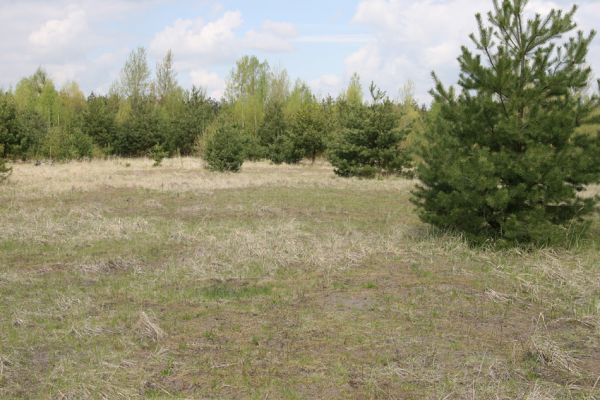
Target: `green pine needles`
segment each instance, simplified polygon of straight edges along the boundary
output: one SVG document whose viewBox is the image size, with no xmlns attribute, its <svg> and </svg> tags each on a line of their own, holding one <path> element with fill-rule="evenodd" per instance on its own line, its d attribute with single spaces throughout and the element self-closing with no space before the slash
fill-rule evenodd
<svg viewBox="0 0 600 400">
<path fill-rule="evenodd" d="M 243 164 L 246 157 L 244 142 L 240 127 L 227 121 L 219 123 L 214 133 L 211 133 L 207 140 L 204 152 L 204 158 L 207 163 L 207 168 L 214 171 L 225 172 L 239 172 Z"/>
<path fill-rule="evenodd" d="M 421 149 L 423 162 L 417 169 L 422 183 L 413 193 L 422 220 L 435 226 L 458 231 L 476 242 L 495 239 L 500 243 L 547 245 L 561 243 L 571 234 L 584 232 L 587 226 L 585 217 L 594 211 L 598 199 L 581 196 L 586 186 L 600 181 L 600 133 L 576 133 L 577 129 L 598 103 L 598 97 L 585 95 L 592 72 L 585 62 L 588 48 L 595 34 L 578 32 L 566 41 L 563 37 L 577 28 L 573 20 L 576 7 L 567 12 L 553 10 L 546 16 L 536 15 L 527 21 L 524 12 L 528 0 L 494 0 L 494 10 L 488 14 L 487 25 L 478 14 L 479 36 L 470 35 L 476 49 L 475 55 L 465 46 L 459 59 L 461 71 L 459 85 L 462 90 L 457 95 L 452 88 L 446 90 L 434 74 L 436 86 L 433 91 L 435 112 L 430 119 L 426 145 Z"/>
<path fill-rule="evenodd" d="M 401 148 L 407 135 L 407 131 L 399 127 L 399 116 L 393 103 L 387 98 L 386 94 L 371 83 L 370 91 L 373 99 L 372 104 L 368 106 L 358 103 L 347 103 L 344 112 L 346 114 L 341 131 L 336 140 L 334 140 L 329 151 L 329 159 L 337 175 L 345 177 L 353 177 L 372 178 L 379 175 L 399 175 L 408 172 L 410 165 L 410 155 Z"/>
</svg>

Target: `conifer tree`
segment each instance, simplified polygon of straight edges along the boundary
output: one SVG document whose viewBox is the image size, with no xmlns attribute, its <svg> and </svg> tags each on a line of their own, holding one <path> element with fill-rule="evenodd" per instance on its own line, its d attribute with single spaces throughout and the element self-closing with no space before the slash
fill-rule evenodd
<svg viewBox="0 0 600 400">
<path fill-rule="evenodd" d="M 207 168 L 214 171 L 225 172 L 239 172 L 243 164 L 246 155 L 245 152 L 244 140 L 241 128 L 227 118 L 218 121 L 215 131 L 210 134 L 206 141 L 206 145 L 204 151 L 204 158 L 207 163 Z"/>
<path fill-rule="evenodd" d="M 118 99 L 114 99 L 104 96 L 98 96 L 93 93 L 87 98 L 87 106 L 83 114 L 82 131 L 94 140 L 94 142 L 108 153 L 112 153 L 116 142 L 116 128 L 115 119 L 118 109 Z"/>
<path fill-rule="evenodd" d="M 597 103 L 597 97 L 586 97 L 584 93 L 592 71 L 586 64 L 586 56 L 595 31 L 587 35 L 581 32 L 567 39 L 563 37 L 575 29 L 574 17 L 576 6 L 567 12 L 553 10 L 545 16 L 537 15 L 526 21 L 525 8 L 528 0 L 495 0 L 486 24 L 481 15 L 477 15 L 478 35 L 471 34 L 476 53 L 463 46 L 460 58 L 460 93 L 445 88 L 435 76 L 436 86 L 432 93 L 437 112 L 430 124 L 418 174 L 422 183 L 414 193 L 413 201 L 418 207 L 422 220 L 439 227 L 458 231 L 477 241 L 495 238 L 501 243 L 550 244 L 563 239 L 570 229 L 585 229 L 584 217 L 593 211 L 596 199 L 579 197 L 587 184 L 598 182 L 600 176 L 599 135 L 577 134 L 576 129 Z"/>
<path fill-rule="evenodd" d="M 194 86 L 192 89 L 183 93 L 182 100 L 175 118 L 171 123 L 171 133 L 167 139 L 167 149 L 171 152 L 176 152 L 182 155 L 190 155 L 194 150 L 194 145 L 217 115 L 219 112 L 220 104 L 216 101 L 208 97 L 205 91 Z"/>
<path fill-rule="evenodd" d="M 326 117 L 322 109 L 318 103 L 313 102 L 311 103 L 305 103 L 298 111 L 295 115 L 291 123 L 290 132 L 294 146 L 299 156 L 299 160 L 305 157 L 309 158 L 314 163 L 318 154 L 324 153 L 327 131 Z"/>
<path fill-rule="evenodd" d="M 367 107 L 361 104 L 345 103 L 343 126 L 342 130 L 333 141 L 329 150 L 329 159 L 335 169 L 336 174 L 346 177 L 355 176 L 371 178 L 377 175 L 402 174 L 409 165 L 409 158 L 407 153 L 402 150 L 401 146 L 406 136 L 406 130 L 399 128 L 399 118 L 393 103 L 387 98 L 386 94 L 379 89 L 372 83 L 370 89 L 373 99 L 373 103 Z"/>
<path fill-rule="evenodd" d="M 141 98 L 134 103 L 130 115 L 126 120 L 119 124 L 113 149 L 116 154 L 123 156 L 144 156 L 154 145 L 164 143 L 164 128 L 158 112 L 154 106 L 152 99 L 147 98 L 145 99 Z"/>
<path fill-rule="evenodd" d="M 18 148 L 19 142 L 17 112 L 17 110 L 14 98 L 11 93 L 0 90 L 0 148 L 2 148 L 2 152 L 0 152 L 0 159 L 9 155 L 9 154 L 14 156 Z"/>
<path fill-rule="evenodd" d="M 265 117 L 261 126 L 258 132 L 260 144 L 265 150 L 265 154 L 269 160 L 276 164 L 280 164 L 284 162 L 292 163 L 297 162 L 302 158 L 302 154 L 298 156 L 294 154 L 293 147 L 289 133 L 289 128 L 285 118 L 283 106 L 282 102 L 275 100 L 268 103 L 266 109 Z"/>
</svg>

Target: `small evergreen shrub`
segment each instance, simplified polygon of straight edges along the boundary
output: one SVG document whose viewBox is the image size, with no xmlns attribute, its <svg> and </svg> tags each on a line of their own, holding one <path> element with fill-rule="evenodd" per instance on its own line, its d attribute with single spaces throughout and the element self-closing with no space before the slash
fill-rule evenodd
<svg viewBox="0 0 600 400">
<path fill-rule="evenodd" d="M 309 158 L 314 163 L 318 155 L 324 152 L 326 148 L 325 141 L 326 143 L 327 127 L 326 118 L 322 110 L 318 104 L 314 103 L 309 103 L 302 106 L 294 116 L 290 125 L 290 136 L 295 156 L 298 158 L 297 162 L 305 157 Z"/>
<path fill-rule="evenodd" d="M 149 153 L 150 158 L 154 161 L 153 167 L 159 167 L 164 159 L 168 155 L 161 145 L 157 144 L 156 145 L 152 147 Z"/>
<path fill-rule="evenodd" d="M 204 157 L 210 170 L 225 172 L 238 172 L 241 168 L 246 156 L 243 137 L 240 128 L 236 125 L 228 123 L 222 123 L 216 130 L 207 137 L 204 147 Z"/>
<path fill-rule="evenodd" d="M 335 173 L 344 177 L 356 176 L 366 178 L 372 178 L 378 175 L 402 174 L 410 166 L 410 156 L 403 150 L 402 143 L 406 136 L 406 131 L 398 127 L 399 120 L 393 103 L 386 98 L 384 93 L 378 90 L 375 86 L 371 85 L 373 104 L 369 106 L 359 105 L 348 107 L 350 115 L 346 116 L 343 128 L 331 145 L 329 153 L 329 159 L 335 169 Z"/>
<path fill-rule="evenodd" d="M 291 151 L 293 146 L 288 136 L 288 129 L 283 110 L 283 104 L 278 101 L 273 101 L 267 105 L 264 120 L 258 132 L 260 144 L 264 149 L 266 157 L 275 164 L 280 164 L 289 160 Z"/>
<path fill-rule="evenodd" d="M 1 143 L 0 146 L 0 183 L 2 183 L 7 180 L 10 175 L 12 172 L 12 168 L 11 168 L 6 165 L 6 161 L 2 156 L 4 151 L 4 147 Z"/>
<path fill-rule="evenodd" d="M 92 158 L 94 150 L 94 144 L 92 139 L 79 131 L 69 132 L 64 129 L 56 127 L 50 129 L 43 141 L 41 149 L 41 155 L 50 159 L 58 161 L 66 161 L 76 159 Z"/>
</svg>

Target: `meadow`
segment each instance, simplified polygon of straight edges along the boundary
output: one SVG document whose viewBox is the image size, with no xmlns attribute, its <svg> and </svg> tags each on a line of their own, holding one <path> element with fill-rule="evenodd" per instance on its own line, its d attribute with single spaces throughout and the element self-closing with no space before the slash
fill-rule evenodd
<svg viewBox="0 0 600 400">
<path fill-rule="evenodd" d="M 366 180 L 337 178 L 327 162 L 278 167 L 267 163 L 246 163 L 239 175 L 207 172 L 198 158 L 167 159 L 156 169 L 148 159 L 115 159 L 40 165 L 17 163 L 9 182 L 0 189 L 0 398 L 5 399 L 467 399 L 600 399 L 600 222 L 596 216 L 589 237 L 578 239 L 570 248 L 497 250 L 491 247 L 471 247 L 458 236 L 437 232 L 420 222 L 408 198 L 416 182 L 397 178 Z"/>
</svg>

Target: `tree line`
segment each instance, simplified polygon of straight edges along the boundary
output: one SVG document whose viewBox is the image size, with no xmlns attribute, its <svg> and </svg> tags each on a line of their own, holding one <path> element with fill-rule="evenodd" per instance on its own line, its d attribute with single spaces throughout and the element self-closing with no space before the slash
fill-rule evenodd
<svg viewBox="0 0 600 400">
<path fill-rule="evenodd" d="M 19 81 L 14 90 L 0 92 L 0 159 L 50 159 L 60 161 L 108 156 L 138 157 L 151 156 L 159 162 L 165 156 L 200 154 L 206 156 L 214 169 L 238 170 L 244 160 L 268 159 L 275 163 L 297 163 L 306 158 L 313 161 L 323 155 L 331 154 L 330 160 L 339 160 L 339 174 L 371 176 L 377 173 L 400 173 L 404 165 L 396 156 L 406 140 L 410 129 L 419 127 L 425 112 L 409 95 L 402 101 L 393 101 L 378 92 L 371 102 L 365 101 L 359 76 L 354 75 L 344 93 L 338 97 L 318 98 L 306 83 L 298 80 L 293 84 L 286 70 L 275 70 L 255 56 L 245 56 L 238 60 L 229 77 L 224 97 L 218 100 L 210 98 L 202 88 L 183 89 L 179 84 L 173 66 L 173 55 L 170 51 L 157 65 L 152 77 L 145 48 L 138 48 L 129 55 L 118 80 L 105 95 L 92 93 L 86 98 L 76 82 L 69 82 L 59 89 L 41 67 L 34 74 Z M 350 133 L 371 124 L 372 129 L 381 128 L 375 115 L 385 115 L 387 138 L 380 143 L 362 143 Z M 359 167 L 348 152 L 359 155 L 361 145 L 377 147 L 360 156 L 367 165 Z M 234 162 L 218 163 L 215 155 L 233 157 Z"/>
</svg>

